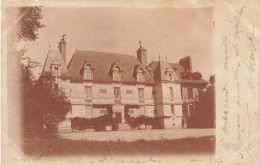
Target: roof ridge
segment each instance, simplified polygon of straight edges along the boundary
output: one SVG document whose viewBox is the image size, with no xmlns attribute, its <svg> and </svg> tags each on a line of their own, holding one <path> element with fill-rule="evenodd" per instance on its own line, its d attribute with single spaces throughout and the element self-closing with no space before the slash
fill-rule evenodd
<svg viewBox="0 0 260 165">
<path fill-rule="evenodd" d="M 128 54 L 121 53 L 111 52 L 98 51 L 90 50 L 75 50 L 74 53 L 74 55 L 76 51 L 83 52 L 88 52 L 99 53 L 103 53 L 115 55 L 122 55 L 126 56 L 135 57 L 135 56 Z"/>
</svg>

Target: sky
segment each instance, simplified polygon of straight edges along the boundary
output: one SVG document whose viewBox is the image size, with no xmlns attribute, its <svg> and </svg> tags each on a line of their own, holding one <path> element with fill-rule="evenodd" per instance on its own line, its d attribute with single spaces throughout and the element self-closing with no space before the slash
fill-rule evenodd
<svg viewBox="0 0 260 165">
<path fill-rule="evenodd" d="M 36 77 L 40 74 L 46 58 L 49 47 L 52 49 L 58 49 L 58 43 L 64 34 L 66 34 L 67 50 L 67 63 L 71 58 L 75 50 L 86 50 L 126 54 L 136 56 L 136 51 L 139 46 L 139 41 L 142 41 L 142 45 L 147 49 L 148 63 L 154 60 L 159 60 L 159 53 L 162 59 L 166 57 L 169 62 L 177 62 L 182 58 L 188 56 L 192 57 L 193 71 L 198 71 L 202 73 L 203 77 L 207 80 L 212 73 L 213 18 L 213 10 L 209 8 L 130 8 L 108 7 L 73 7 L 69 8 L 45 7 L 42 10 L 42 23 L 47 26 L 39 30 L 39 39 L 33 42 L 28 42 L 24 44 L 27 49 L 27 55 L 43 65 L 35 70 Z"/>
</svg>

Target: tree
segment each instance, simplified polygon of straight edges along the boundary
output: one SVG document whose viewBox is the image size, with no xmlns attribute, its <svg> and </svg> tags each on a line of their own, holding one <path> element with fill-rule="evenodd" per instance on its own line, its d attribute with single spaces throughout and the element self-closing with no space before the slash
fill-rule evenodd
<svg viewBox="0 0 260 165">
<path fill-rule="evenodd" d="M 57 88 L 57 84 L 55 82 L 55 77 L 50 73 L 46 73 L 40 77 L 37 81 L 33 82 L 31 87 L 25 87 L 29 89 L 24 93 L 24 119 L 25 129 L 27 133 L 34 133 L 38 134 L 47 133 L 56 133 L 59 123 L 65 120 L 67 114 L 71 109 L 71 105 L 62 88 Z M 31 79 L 25 76 L 23 80 Z M 29 83 L 24 86 L 30 85 Z"/>
<path fill-rule="evenodd" d="M 18 34 L 18 38 L 19 40 L 30 41 L 35 41 L 37 38 L 38 40 L 38 31 L 40 28 L 47 27 L 41 23 L 42 16 L 41 11 L 41 7 L 21 7 L 19 10 L 19 12 L 21 16 L 21 18 L 19 22 L 20 26 Z"/>
<path fill-rule="evenodd" d="M 195 113 L 188 118 L 188 127 L 199 128 L 214 128 L 215 126 L 215 116 L 214 93 L 214 87 L 212 86 L 208 86 L 210 87 L 207 87 L 206 91 L 201 91 L 199 94 L 199 99 L 195 104 Z"/>
<path fill-rule="evenodd" d="M 38 80 L 36 80 L 32 72 L 34 68 L 39 66 L 39 63 L 25 56 L 26 50 L 25 48 L 19 49 L 17 44 L 23 41 L 35 41 L 39 36 L 38 30 L 46 26 L 41 23 L 42 18 L 41 7 L 23 7 L 19 8 L 13 8 L 9 13 L 16 13 L 18 22 L 14 26 L 10 26 L 11 28 L 8 32 L 8 69 L 8 82 L 13 82 L 8 84 L 8 106 L 10 111 L 15 112 L 18 108 L 21 110 L 23 118 L 22 123 L 23 133 L 31 133 L 56 132 L 58 123 L 65 119 L 66 114 L 70 110 L 71 106 L 63 91 L 60 89 L 54 89 L 55 85 L 55 78 L 49 73 L 43 76 Z M 14 124 L 13 122 L 8 125 Z"/>
</svg>

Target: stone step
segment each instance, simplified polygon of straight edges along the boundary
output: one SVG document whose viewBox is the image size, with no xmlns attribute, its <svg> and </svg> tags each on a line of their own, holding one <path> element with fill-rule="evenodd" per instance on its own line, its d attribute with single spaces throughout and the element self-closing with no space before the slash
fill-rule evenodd
<svg viewBox="0 0 260 165">
<path fill-rule="evenodd" d="M 119 123 L 119 127 L 118 130 L 131 130 L 131 127 L 126 123 Z"/>
</svg>

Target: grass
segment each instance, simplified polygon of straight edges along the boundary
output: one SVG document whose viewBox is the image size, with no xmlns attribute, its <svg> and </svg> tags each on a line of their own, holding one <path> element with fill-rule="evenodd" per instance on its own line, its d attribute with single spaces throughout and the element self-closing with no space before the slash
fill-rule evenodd
<svg viewBox="0 0 260 165">
<path fill-rule="evenodd" d="M 106 154 L 117 155 L 129 155 L 152 154 L 215 154 L 215 136 L 205 136 L 207 137 L 188 138 L 169 140 L 166 139 L 149 141 L 142 140 L 138 140 L 134 142 L 118 141 L 101 142 L 99 141 L 89 141 L 85 140 L 77 141 L 65 139 L 62 139 L 58 137 L 54 137 L 49 139 L 27 139 L 24 144 L 24 151 L 26 155 L 31 156 L 71 155 L 102 155 Z"/>
</svg>

